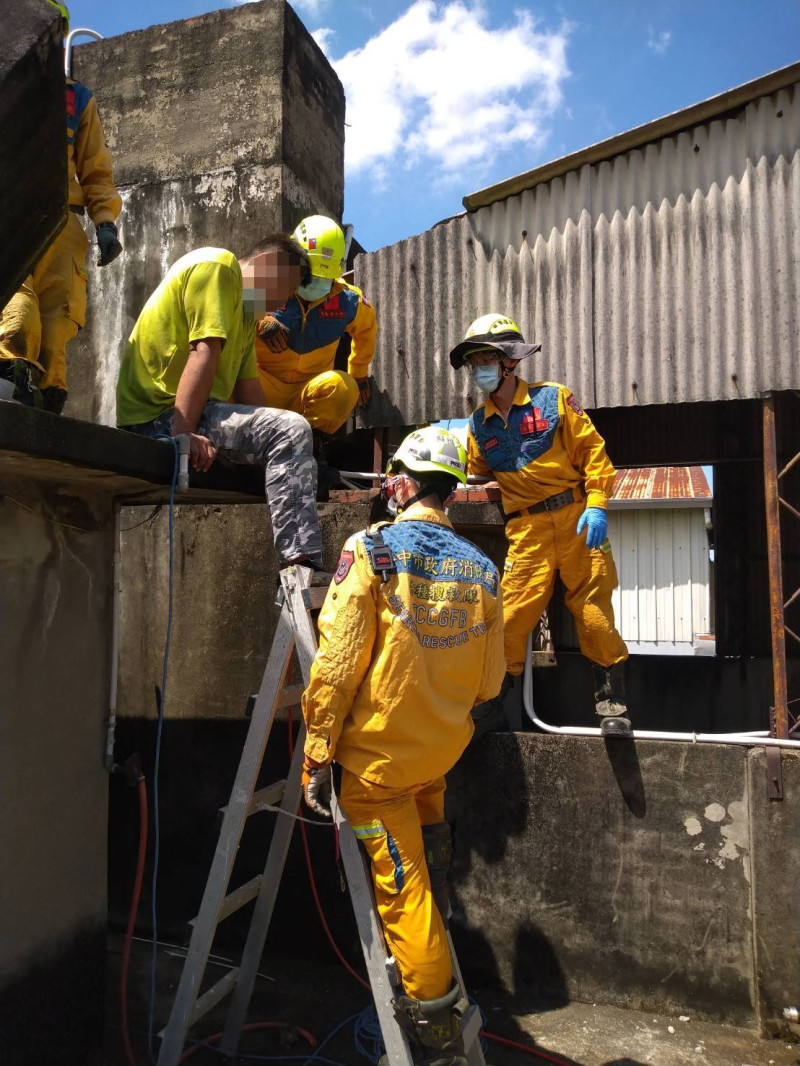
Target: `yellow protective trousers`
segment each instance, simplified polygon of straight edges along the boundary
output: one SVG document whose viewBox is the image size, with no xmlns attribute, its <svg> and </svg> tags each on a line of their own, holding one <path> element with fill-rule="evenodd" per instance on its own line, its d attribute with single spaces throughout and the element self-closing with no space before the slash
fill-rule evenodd
<svg viewBox="0 0 800 1066">
<path fill-rule="evenodd" d="M 39 386 L 43 390 L 51 386 L 66 389 L 66 346 L 85 322 L 87 276 L 84 265 L 88 241 L 78 215 L 70 211 L 67 224 L 37 263 L 33 273 L 4 308 L 0 320 L 0 359 L 25 358 L 45 372 Z"/>
<path fill-rule="evenodd" d="M 304 416 L 312 428 L 327 433 L 333 433 L 343 425 L 355 407 L 359 397 L 359 390 L 355 379 L 347 372 L 335 370 L 326 371 L 316 375 L 305 382 L 287 383 L 268 373 L 260 364 L 257 370 L 267 406 L 275 408 L 294 411 Z"/>
<path fill-rule="evenodd" d="M 431 1000 L 444 995 L 452 985 L 452 967 L 444 922 L 433 899 L 420 826 L 444 822 L 444 776 L 423 785 L 400 788 L 379 785 L 343 769 L 340 793 L 340 803 L 354 831 L 370 858 L 377 906 L 382 922 L 387 945 L 398 965 L 406 994 L 414 999 Z"/>
<path fill-rule="evenodd" d="M 516 676 L 523 672 L 527 638 L 540 619 L 552 595 L 557 571 L 567 589 L 565 601 L 575 620 L 581 651 L 593 662 L 607 667 L 628 658 L 626 645 L 615 627 L 611 596 L 617 585 L 617 573 L 608 540 L 600 549 L 587 549 L 584 532 L 579 538 L 574 531 L 586 504 L 581 501 L 554 511 L 512 518 L 507 525 L 508 552 L 502 583 L 503 591 L 506 665 L 509 672 Z"/>
</svg>

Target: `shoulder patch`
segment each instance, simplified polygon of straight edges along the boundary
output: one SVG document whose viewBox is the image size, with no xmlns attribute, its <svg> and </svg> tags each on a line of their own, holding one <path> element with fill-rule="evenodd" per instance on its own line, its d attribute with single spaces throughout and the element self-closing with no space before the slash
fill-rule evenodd
<svg viewBox="0 0 800 1066">
<path fill-rule="evenodd" d="M 354 552 L 350 550 L 344 550 L 341 555 L 337 569 L 334 575 L 334 581 L 336 585 L 341 584 L 347 576 L 354 562 Z"/>
<path fill-rule="evenodd" d="M 569 407 L 573 410 L 576 415 L 580 416 L 584 416 L 584 411 L 574 396 L 575 395 L 570 394 L 566 401 Z"/>
</svg>

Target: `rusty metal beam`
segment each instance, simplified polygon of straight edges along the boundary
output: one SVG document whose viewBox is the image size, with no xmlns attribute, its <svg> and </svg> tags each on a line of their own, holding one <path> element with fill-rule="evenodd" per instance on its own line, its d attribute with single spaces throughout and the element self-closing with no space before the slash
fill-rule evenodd
<svg viewBox="0 0 800 1066">
<path fill-rule="evenodd" d="M 765 508 L 767 545 L 774 698 L 774 729 L 776 737 L 787 738 L 789 734 L 785 627 L 783 601 L 783 586 L 777 454 L 775 422 L 775 400 L 771 393 L 762 400 L 762 414 Z"/>
</svg>

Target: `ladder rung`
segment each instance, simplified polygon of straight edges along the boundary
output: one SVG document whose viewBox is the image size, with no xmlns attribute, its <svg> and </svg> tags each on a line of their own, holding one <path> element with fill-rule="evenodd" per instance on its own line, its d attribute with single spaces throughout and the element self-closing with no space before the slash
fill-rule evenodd
<svg viewBox="0 0 800 1066">
<path fill-rule="evenodd" d="M 238 967 L 231 970 L 213 986 L 197 999 L 187 1027 L 190 1028 L 194 1025 L 234 989 L 238 975 L 239 969 Z M 167 1026 L 158 1033 L 159 1038 L 163 1039 L 167 1030 Z"/>
<path fill-rule="evenodd" d="M 302 590 L 302 596 L 303 602 L 307 609 L 316 609 L 321 608 L 325 600 L 327 594 L 328 588 L 323 586 L 314 586 Z"/>
<path fill-rule="evenodd" d="M 259 790 L 252 795 L 245 813 L 245 818 L 253 814 L 278 804 L 282 799 L 286 782 L 285 779 L 281 779 Z M 227 806 L 219 809 L 219 818 L 223 818 L 227 810 Z"/>
<path fill-rule="evenodd" d="M 217 923 L 222 921 L 248 903 L 258 895 L 263 879 L 261 875 L 257 875 L 226 896 L 217 915 Z M 194 926 L 197 920 L 197 915 L 188 922 L 189 926 Z"/>
<path fill-rule="evenodd" d="M 279 694 L 276 705 L 277 708 L 283 708 L 300 704 L 301 698 L 306 686 L 303 684 L 292 685 L 285 687 Z"/>
</svg>

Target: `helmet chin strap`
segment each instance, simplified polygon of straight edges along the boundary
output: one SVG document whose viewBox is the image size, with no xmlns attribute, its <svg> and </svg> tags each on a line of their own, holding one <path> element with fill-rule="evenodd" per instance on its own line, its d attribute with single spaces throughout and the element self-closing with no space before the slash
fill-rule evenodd
<svg viewBox="0 0 800 1066">
<path fill-rule="evenodd" d="M 398 509 L 397 513 L 401 514 L 414 503 L 432 494 L 429 490 L 421 489 L 407 500 L 403 505 L 398 505 Z"/>
</svg>

